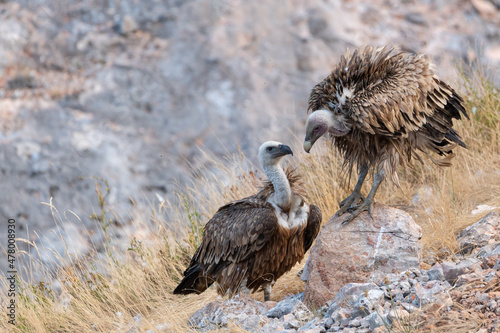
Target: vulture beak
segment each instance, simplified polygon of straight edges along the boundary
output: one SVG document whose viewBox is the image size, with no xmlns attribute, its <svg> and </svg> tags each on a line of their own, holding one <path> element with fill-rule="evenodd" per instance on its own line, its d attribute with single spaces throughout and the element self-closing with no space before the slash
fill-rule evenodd
<svg viewBox="0 0 500 333">
<path fill-rule="evenodd" d="M 277 147 L 279 148 L 279 152 L 280 156 L 284 156 L 290 154 L 293 156 L 293 152 L 289 146 L 287 145 L 283 145 L 281 144 Z"/>
<path fill-rule="evenodd" d="M 309 153 L 311 148 L 312 148 L 312 142 L 310 141 L 306 141 L 308 140 L 304 141 L 303 146 L 304 150 L 308 153 Z"/>
<path fill-rule="evenodd" d="M 311 137 L 310 139 L 309 134 L 306 134 L 306 136 L 303 145 L 304 150 L 308 153 L 310 152 L 310 150 L 315 142 L 315 140 L 311 140 Z"/>
</svg>

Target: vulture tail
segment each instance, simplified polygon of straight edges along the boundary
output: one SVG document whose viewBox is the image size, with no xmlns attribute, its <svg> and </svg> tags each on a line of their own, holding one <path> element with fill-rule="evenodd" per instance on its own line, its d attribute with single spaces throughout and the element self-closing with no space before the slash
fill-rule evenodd
<svg viewBox="0 0 500 333">
<path fill-rule="evenodd" d="M 193 293 L 200 294 L 213 284 L 214 280 L 208 276 L 203 275 L 203 269 L 199 265 L 195 265 L 186 270 L 185 275 L 183 279 L 173 292 L 175 294 L 181 294 L 185 295 Z"/>
</svg>

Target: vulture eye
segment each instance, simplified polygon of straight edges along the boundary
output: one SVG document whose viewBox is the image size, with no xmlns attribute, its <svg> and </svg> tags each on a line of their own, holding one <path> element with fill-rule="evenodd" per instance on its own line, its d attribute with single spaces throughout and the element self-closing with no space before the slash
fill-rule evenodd
<svg viewBox="0 0 500 333">
<path fill-rule="evenodd" d="M 316 132 L 321 128 L 319 126 L 315 126 L 317 127 L 314 127 L 313 131 Z"/>
<path fill-rule="evenodd" d="M 272 151 L 273 148 L 271 147 L 267 147 L 267 151 Z"/>
</svg>

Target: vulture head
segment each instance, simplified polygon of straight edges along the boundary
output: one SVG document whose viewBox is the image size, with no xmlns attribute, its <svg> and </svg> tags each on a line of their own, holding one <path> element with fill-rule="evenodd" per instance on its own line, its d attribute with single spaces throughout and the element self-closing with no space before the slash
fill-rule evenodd
<svg viewBox="0 0 500 333">
<path fill-rule="evenodd" d="M 316 141 L 322 136 L 327 133 L 333 136 L 342 136 L 347 134 L 351 130 L 352 126 L 347 120 L 344 114 L 339 111 L 341 110 L 337 108 L 335 112 L 327 110 L 315 110 L 308 118 L 306 124 L 306 137 L 303 146 L 305 151 L 309 153 L 310 150 Z"/>
<path fill-rule="evenodd" d="M 268 166 L 274 166 L 278 164 L 282 157 L 289 154 L 294 155 L 290 147 L 279 142 L 273 141 L 269 141 L 264 143 L 260 146 L 258 155 L 260 163 L 264 169 Z"/>
</svg>

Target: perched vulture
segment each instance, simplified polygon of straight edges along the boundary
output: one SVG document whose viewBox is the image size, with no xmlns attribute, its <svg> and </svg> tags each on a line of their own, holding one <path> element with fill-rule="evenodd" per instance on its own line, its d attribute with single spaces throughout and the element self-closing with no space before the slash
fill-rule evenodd
<svg viewBox="0 0 500 333">
<path fill-rule="evenodd" d="M 305 253 L 311 246 L 319 231 L 321 224 L 321 210 L 316 206 L 307 204 L 301 194 L 300 179 L 290 167 L 285 172 L 280 164 L 281 157 L 293 153 L 289 146 L 273 141 L 263 143 L 259 149 L 259 161 L 268 179 L 262 190 L 255 195 L 229 203 L 221 207 L 205 226 L 202 242 L 192 258 L 189 266 L 184 273 L 184 278 L 176 288 L 174 294 L 201 293 L 217 281 L 219 294 L 232 296 L 239 291 L 240 287 L 245 287 L 254 292 L 263 287 L 265 301 L 270 299 L 271 290 L 273 283 L 303 258 Z"/>
<path fill-rule="evenodd" d="M 386 175 L 390 176 L 395 184 L 400 186 L 396 171 L 399 163 L 406 164 L 414 157 L 422 163 L 422 159 L 417 153 L 422 153 L 430 157 L 433 162 L 441 166 L 451 166 L 450 160 L 454 155 L 452 149 L 457 145 L 467 147 L 453 127 L 453 120 L 468 116 L 463 105 L 463 99 L 449 86 L 436 76 L 431 66 L 423 56 L 401 51 L 393 47 L 374 48 L 365 45 L 352 54 L 348 51 L 328 77 L 314 87 L 310 93 L 308 110 L 312 111 L 307 120 L 304 148 L 308 153 L 316 140 L 325 134 L 329 134 L 335 146 L 344 156 L 344 166 L 350 175 L 354 166 L 359 170 L 359 177 L 352 194 L 340 202 L 339 216 L 348 210 L 353 213 L 343 222 L 348 223 L 362 212 L 368 210 L 371 217 L 374 197 L 379 185 Z M 374 175 L 373 185 L 365 200 L 361 194 L 361 187 L 369 171 Z M 430 156 L 431 151 L 444 157 L 438 160 Z"/>
</svg>

